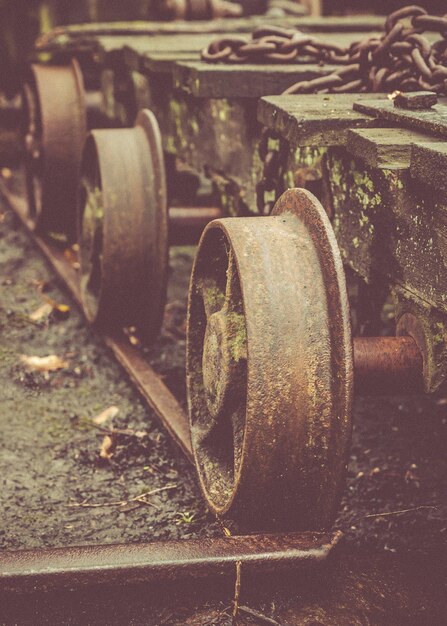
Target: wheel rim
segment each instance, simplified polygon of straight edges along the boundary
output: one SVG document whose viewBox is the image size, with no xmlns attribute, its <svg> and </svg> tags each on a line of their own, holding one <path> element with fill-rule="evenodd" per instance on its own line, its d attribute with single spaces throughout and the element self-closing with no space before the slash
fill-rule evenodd
<svg viewBox="0 0 447 626">
<path fill-rule="evenodd" d="M 114 329 L 135 325 L 143 340 L 152 341 L 158 334 L 162 321 L 166 292 L 168 261 L 167 209 L 164 165 L 156 120 L 150 112 L 143 111 L 139 114 L 134 128 L 92 131 L 87 140 L 82 162 L 78 217 L 81 264 L 81 290 L 86 317 L 92 322 Z"/>
<path fill-rule="evenodd" d="M 212 512 L 236 521 L 241 529 L 258 530 L 285 528 L 306 529 L 324 528 L 332 522 L 339 500 L 345 471 L 351 424 L 352 384 L 352 349 L 348 306 L 342 264 L 330 224 L 319 202 L 306 190 L 290 190 L 279 199 L 272 217 L 217 220 L 208 226 L 202 238 L 191 279 L 188 320 L 187 378 L 192 440 L 201 488 Z"/>
<path fill-rule="evenodd" d="M 44 231 L 52 231 L 65 234 L 72 240 L 75 234 L 76 206 L 76 194 L 82 150 L 87 130 L 85 96 L 82 75 L 77 62 L 73 60 L 69 66 L 56 66 L 32 65 L 27 79 L 23 86 L 22 95 L 24 114 L 24 140 L 26 157 L 25 161 L 28 201 L 29 206 L 28 217 L 34 228 Z"/>
<path fill-rule="evenodd" d="M 42 209 L 41 186 L 42 170 L 42 133 L 37 93 L 30 83 L 26 83 L 23 87 L 24 129 L 23 128 L 25 161 L 26 182 L 28 201 L 28 214 L 31 222 L 34 224 L 40 219 Z"/>
</svg>

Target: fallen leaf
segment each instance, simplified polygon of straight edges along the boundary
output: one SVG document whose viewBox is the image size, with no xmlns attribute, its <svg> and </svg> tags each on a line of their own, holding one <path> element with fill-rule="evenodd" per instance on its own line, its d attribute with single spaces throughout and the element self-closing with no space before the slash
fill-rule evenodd
<svg viewBox="0 0 447 626">
<path fill-rule="evenodd" d="M 133 325 L 132 327 L 125 327 L 123 330 L 126 335 L 128 338 L 130 344 L 136 347 L 140 347 L 141 344 L 140 341 L 136 335 L 136 329 Z"/>
<path fill-rule="evenodd" d="M 44 318 L 48 317 L 51 313 L 53 309 L 53 308 L 50 304 L 46 302 L 37 309 L 32 313 L 28 317 L 33 321 L 39 321 Z"/>
<path fill-rule="evenodd" d="M 115 446 L 115 442 L 113 437 L 106 435 L 103 440 L 100 449 L 99 457 L 106 460 L 110 460 L 113 455 L 113 453 Z"/>
<path fill-rule="evenodd" d="M 136 431 L 133 433 L 135 437 L 140 439 L 144 438 L 149 434 L 145 431 Z"/>
<path fill-rule="evenodd" d="M 64 256 L 65 258 L 73 268 L 77 270 L 80 268 L 79 257 L 78 253 L 79 251 L 79 247 L 77 246 L 73 246 L 64 250 Z"/>
<path fill-rule="evenodd" d="M 61 304 L 55 301 L 48 297 L 44 296 L 45 297 L 45 301 L 50 305 L 57 316 L 62 319 L 66 319 L 69 316 L 70 312 L 70 308 L 69 306 L 65 304 Z"/>
<path fill-rule="evenodd" d="M 69 362 L 60 358 L 56 355 L 51 355 L 44 357 L 21 355 L 20 360 L 26 368 L 31 371 L 45 372 L 56 371 L 67 368 L 69 366 Z"/>
<path fill-rule="evenodd" d="M 92 421 L 96 424 L 98 425 L 102 425 L 106 423 L 107 421 L 112 419 L 117 415 L 119 411 L 118 407 L 114 406 L 111 406 L 103 411 L 95 417 L 94 417 Z"/>
</svg>

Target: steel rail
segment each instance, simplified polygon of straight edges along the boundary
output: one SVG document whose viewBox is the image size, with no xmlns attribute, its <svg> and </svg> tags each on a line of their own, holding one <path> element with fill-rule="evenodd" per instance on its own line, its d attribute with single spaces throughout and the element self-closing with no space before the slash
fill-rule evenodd
<svg viewBox="0 0 447 626">
<path fill-rule="evenodd" d="M 188 459 L 192 461 L 192 450 L 189 430 L 188 417 L 178 401 L 164 383 L 161 378 L 141 354 L 138 349 L 132 346 L 124 335 L 103 335 L 103 339 L 127 373 L 131 380 L 147 403 L 155 412 L 169 433 L 182 450 Z M 0 193 L 17 216 L 57 274 L 62 280 L 72 296 L 82 311 L 81 295 L 78 272 L 65 257 L 60 247 L 45 239 L 32 230 L 32 226 L 26 215 L 26 200 L 10 190 L 6 181 L 0 177 Z"/>
<path fill-rule="evenodd" d="M 273 535 L 257 535 L 134 544 L 101 545 L 5 552 L 0 553 L 0 592 L 13 593 L 24 593 L 62 589 L 74 590 L 89 585 L 127 585 L 139 583 L 150 583 L 157 584 L 174 580 L 228 577 L 235 575 L 237 565 L 241 563 L 241 572 L 252 574 L 296 570 L 307 571 L 317 568 L 325 563 L 342 536 L 341 532 L 327 533 L 308 533 Z"/>
</svg>

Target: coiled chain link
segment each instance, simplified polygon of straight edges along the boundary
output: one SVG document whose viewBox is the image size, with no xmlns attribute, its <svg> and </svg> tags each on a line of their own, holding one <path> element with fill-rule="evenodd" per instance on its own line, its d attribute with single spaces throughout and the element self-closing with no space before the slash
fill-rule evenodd
<svg viewBox="0 0 447 626">
<path fill-rule="evenodd" d="M 430 90 L 443 95 L 447 95 L 447 15 L 440 17 L 429 15 L 421 6 L 411 5 L 394 12 L 386 18 L 384 33 L 381 37 L 368 37 L 347 47 L 329 43 L 297 30 L 269 26 L 258 28 L 253 32 L 251 42 L 243 37 L 221 37 L 213 41 L 202 53 L 202 59 L 208 62 L 243 63 L 293 63 L 299 60 L 312 60 L 318 63 L 343 66 L 327 75 L 295 83 L 283 93 L 337 93 L 383 91 L 398 89 L 405 91 Z M 432 44 L 424 35 L 426 31 L 440 32 L 442 38 Z"/>
</svg>

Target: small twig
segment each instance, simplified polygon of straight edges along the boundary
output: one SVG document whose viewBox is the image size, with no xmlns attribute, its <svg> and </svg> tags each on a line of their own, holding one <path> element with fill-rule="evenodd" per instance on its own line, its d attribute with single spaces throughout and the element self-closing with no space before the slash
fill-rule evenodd
<svg viewBox="0 0 447 626">
<path fill-rule="evenodd" d="M 237 560 L 236 565 L 236 576 L 234 596 L 233 605 L 233 622 L 234 624 L 238 614 L 239 608 L 239 602 L 241 590 L 241 576 L 242 562 Z"/>
<path fill-rule="evenodd" d="M 144 493 L 134 497 L 127 500 L 111 502 L 99 503 L 91 503 L 85 502 L 69 504 L 67 506 L 70 508 L 95 508 L 117 506 L 125 506 L 133 502 L 137 502 L 151 506 L 152 506 L 158 509 L 160 507 L 145 499 L 148 497 L 164 491 L 171 490 L 177 488 L 177 485 L 168 485 L 168 486 L 160 488 L 155 489 Z"/>
<path fill-rule="evenodd" d="M 139 432 L 131 429 L 127 429 L 107 428 L 97 425 L 93 421 L 91 424 L 94 428 L 98 430 L 103 434 L 112 436 L 115 435 L 120 435 L 124 436 L 142 438 L 139 433 Z"/>
<path fill-rule="evenodd" d="M 131 502 L 135 502 L 139 504 L 144 504 L 148 506 L 150 506 L 157 509 L 158 510 L 160 510 L 160 507 L 157 505 L 147 500 L 143 497 L 139 497 L 125 504 L 130 504 Z"/>
<path fill-rule="evenodd" d="M 427 509 L 436 509 L 439 507 L 427 505 L 422 505 L 417 507 L 408 509 L 380 513 L 374 514 L 369 514 L 363 517 L 366 518 L 370 518 L 390 516 L 394 515 L 403 514 L 420 510 Z"/>
<path fill-rule="evenodd" d="M 229 606 L 219 611 L 219 618 L 223 616 L 230 617 L 228 611 L 231 610 L 231 606 Z M 210 621 L 205 622 L 202 626 L 215 626 L 216 624 L 215 618 L 214 618 Z"/>
<path fill-rule="evenodd" d="M 87 418 L 83 418 L 80 420 L 80 424 L 84 424 L 93 428 L 97 430 L 102 434 L 111 436 L 116 435 L 120 435 L 124 436 L 142 438 L 139 433 L 139 432 L 132 429 L 128 429 L 108 428 L 97 424 L 92 420 Z"/>
<path fill-rule="evenodd" d="M 133 429 L 118 429 L 112 428 L 110 429 L 104 429 L 104 433 L 106 434 L 115 435 L 121 435 L 131 437 L 136 437 L 141 439 L 143 437 L 142 433 L 144 432 L 144 436 L 148 435 L 147 434 L 146 432 L 142 431 L 141 432 L 132 430 Z"/>
<path fill-rule="evenodd" d="M 239 611 L 257 619 L 258 620 L 263 623 L 272 626 L 282 626 L 279 622 L 273 619 L 268 617 L 263 614 L 248 607 L 244 606 L 239 606 Z"/>
<path fill-rule="evenodd" d="M 67 504 L 67 508 L 95 508 L 106 507 L 119 506 L 123 506 L 130 501 L 122 501 L 111 502 L 101 503 L 93 503 L 83 502 L 79 503 Z"/>
</svg>

